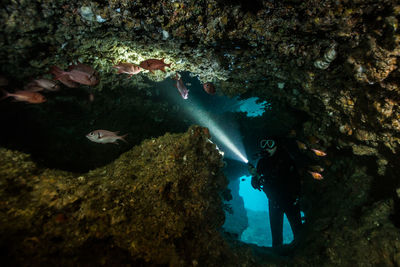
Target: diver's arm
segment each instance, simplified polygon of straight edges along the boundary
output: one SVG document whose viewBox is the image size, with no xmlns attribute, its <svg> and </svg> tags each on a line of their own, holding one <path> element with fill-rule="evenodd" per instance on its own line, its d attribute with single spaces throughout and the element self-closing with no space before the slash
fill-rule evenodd
<svg viewBox="0 0 400 267">
<path fill-rule="evenodd" d="M 258 173 L 256 168 L 250 163 L 248 165 L 248 170 L 251 176 L 252 176 L 251 180 L 251 184 L 254 189 L 256 189 L 261 190 L 260 177 L 260 175 Z"/>
<path fill-rule="evenodd" d="M 261 191 L 261 186 L 260 177 L 258 174 L 254 176 L 252 176 L 251 180 L 251 184 L 253 188 Z"/>
</svg>

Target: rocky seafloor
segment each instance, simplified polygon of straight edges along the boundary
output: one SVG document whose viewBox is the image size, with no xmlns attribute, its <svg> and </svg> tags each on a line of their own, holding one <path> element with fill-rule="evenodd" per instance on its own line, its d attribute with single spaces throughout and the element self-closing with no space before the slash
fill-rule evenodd
<svg viewBox="0 0 400 267">
<path fill-rule="evenodd" d="M 49 77 L 49 68 L 54 65 L 62 67 L 77 61 L 93 66 L 101 77 L 99 85 L 89 89 L 102 103 L 89 108 L 81 101 L 68 98 L 68 93 L 48 100 L 47 105 L 31 107 L 1 102 L 2 124 L 11 127 L 11 118 L 26 127 L 19 126 L 19 138 L 13 138 L 3 129 L 1 145 L 12 150 L 1 149 L 1 244 L 4 263 L 25 265 L 61 264 L 148 265 L 253 266 L 257 265 L 322 266 L 400 266 L 400 173 L 399 169 L 400 121 L 400 75 L 398 62 L 400 54 L 400 5 L 395 1 L 320 1 L 255 1 L 251 4 L 241 1 L 206 0 L 200 1 L 44 1 L 10 0 L 0 3 L 0 73 L 11 81 L 9 89 L 22 88 L 27 81 L 40 76 Z M 175 75 L 175 71 L 188 71 L 202 82 L 213 82 L 219 94 L 244 98 L 255 96 L 272 103 L 272 110 L 261 117 L 249 120 L 237 114 L 245 145 L 252 147 L 256 138 L 268 129 L 275 133 L 291 136 L 311 147 L 327 151 L 327 159 L 317 159 L 309 150 L 298 153 L 299 158 L 312 158 L 325 168 L 323 181 L 316 181 L 303 171 L 303 208 L 307 216 L 306 232 L 291 256 L 276 258 L 267 251 L 224 238 L 218 230 L 223 223 L 221 193 L 228 183 L 221 174 L 221 159 L 213 146 L 205 141 L 207 133 L 174 120 L 181 112 L 167 102 L 147 100 L 154 92 L 148 81 L 161 81 Z M 71 130 L 58 124 L 47 132 L 43 121 L 57 118 L 60 103 L 75 103 L 69 112 L 72 121 L 78 122 L 82 119 L 77 111 L 85 110 L 93 115 L 83 118 L 101 120 L 116 107 L 123 105 L 136 107 L 121 111 L 120 118 L 136 113 L 135 119 L 126 120 L 128 131 L 135 131 L 129 142 L 139 146 L 123 148 L 105 156 L 108 163 L 125 151 L 117 160 L 97 169 L 101 157 L 93 151 L 86 166 L 81 144 L 74 142 L 68 147 L 63 137 L 74 136 L 83 125 Z M 121 60 L 137 64 L 146 58 L 163 58 L 173 66 L 166 72 L 142 73 L 130 79 L 115 74 L 112 66 Z M 129 88 L 136 96 L 112 98 L 118 88 Z M 51 169 L 57 167 L 66 170 L 69 163 L 81 174 Z M 46 137 L 37 142 L 38 131 L 47 133 Z M 166 131 L 187 133 L 178 135 L 164 135 Z M 29 140 L 24 147 L 17 143 Z M 165 142 L 165 150 L 157 147 Z M 31 153 L 31 157 L 15 150 Z"/>
</svg>

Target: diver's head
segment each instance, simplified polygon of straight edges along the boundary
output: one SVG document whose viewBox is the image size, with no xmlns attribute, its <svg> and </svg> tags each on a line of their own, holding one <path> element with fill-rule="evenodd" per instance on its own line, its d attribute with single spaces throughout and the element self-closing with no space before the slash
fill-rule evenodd
<svg viewBox="0 0 400 267">
<path fill-rule="evenodd" d="M 265 151 L 270 155 L 268 156 L 273 156 L 276 151 L 277 147 L 277 145 L 276 138 L 268 138 L 260 141 L 260 146 L 264 152 Z"/>
</svg>

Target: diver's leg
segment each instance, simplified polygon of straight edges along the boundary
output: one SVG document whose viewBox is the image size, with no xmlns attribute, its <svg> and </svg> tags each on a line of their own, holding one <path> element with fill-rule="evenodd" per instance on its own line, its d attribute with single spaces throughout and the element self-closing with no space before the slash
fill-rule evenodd
<svg viewBox="0 0 400 267">
<path fill-rule="evenodd" d="M 270 222 L 272 237 L 272 245 L 273 247 L 277 247 L 283 244 L 283 212 L 282 208 L 278 206 L 278 204 L 274 201 L 270 199 L 269 200 L 269 214 Z"/>
<path fill-rule="evenodd" d="M 294 203 L 290 203 L 286 206 L 285 211 L 287 217 L 289 222 L 292 229 L 293 235 L 295 240 L 297 238 L 301 230 L 302 226 L 301 218 L 300 207 L 298 201 Z"/>
</svg>

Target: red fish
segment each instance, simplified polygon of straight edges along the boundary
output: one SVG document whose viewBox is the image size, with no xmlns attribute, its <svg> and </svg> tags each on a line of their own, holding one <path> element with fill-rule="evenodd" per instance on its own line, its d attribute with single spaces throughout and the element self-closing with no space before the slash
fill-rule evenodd
<svg viewBox="0 0 400 267">
<path fill-rule="evenodd" d="M 42 95 L 40 93 L 29 91 L 17 91 L 14 93 L 10 93 L 2 89 L 0 90 L 5 94 L 0 100 L 2 100 L 9 97 L 15 97 L 13 98 L 17 101 L 30 103 L 35 104 L 46 102 L 46 98 Z"/>
<path fill-rule="evenodd" d="M 140 63 L 140 67 L 144 69 L 148 70 L 152 73 L 154 73 L 153 70 L 160 70 L 164 72 L 166 72 L 165 70 L 165 66 L 170 67 L 171 63 L 170 64 L 166 64 L 164 63 L 164 59 L 159 60 L 157 59 L 150 59 L 143 61 Z"/>
<path fill-rule="evenodd" d="M 59 81 L 65 85 L 66 86 L 71 88 L 75 88 L 78 87 L 78 83 L 74 82 L 71 78 L 67 72 L 65 72 L 56 66 L 53 66 L 50 71 L 55 77 L 54 79 Z"/>
<path fill-rule="evenodd" d="M 26 90 L 31 91 L 41 91 L 44 89 L 51 91 L 55 91 L 59 90 L 59 85 L 55 82 L 51 80 L 45 79 L 39 79 L 35 80 L 26 85 Z"/>
<path fill-rule="evenodd" d="M 203 87 L 205 91 L 209 94 L 214 95 L 216 92 L 215 88 L 213 84 L 214 83 L 208 82 L 207 82 L 203 84 Z"/>
<path fill-rule="evenodd" d="M 93 68 L 87 65 L 81 63 L 77 63 L 79 64 L 69 66 L 68 71 L 69 69 L 69 74 L 72 80 L 78 83 L 84 84 L 85 85 L 92 86 L 96 85 L 100 82 L 99 81 L 97 77 L 96 72 Z"/>
<path fill-rule="evenodd" d="M 136 74 L 140 73 L 142 70 L 142 68 L 134 64 L 130 63 L 123 63 L 121 62 L 114 66 L 112 66 L 118 70 L 117 73 L 117 74 L 124 73 L 129 74 L 129 77 L 131 77 Z"/>
<path fill-rule="evenodd" d="M 78 64 L 69 66 L 68 71 L 64 71 L 56 66 L 51 67 L 51 73 L 54 75 L 56 80 L 59 80 L 67 86 L 72 88 L 73 83 L 70 83 L 70 81 L 77 83 L 86 85 L 91 86 L 97 85 L 99 81 L 96 76 L 95 70 L 89 66 L 79 63 Z"/>
<path fill-rule="evenodd" d="M 322 156 L 320 157 L 325 156 L 328 155 L 323 151 L 315 149 L 310 149 L 318 156 Z"/>
<path fill-rule="evenodd" d="M 323 178 L 323 177 L 320 173 L 316 172 L 308 171 L 312 176 L 314 179 L 318 180 L 322 180 Z"/>
<path fill-rule="evenodd" d="M 70 79 L 69 75 L 59 75 L 61 76 L 57 76 L 55 79 L 59 81 L 65 85 L 66 86 L 70 88 L 76 88 L 80 85 L 79 84 L 75 82 Z"/>
</svg>

